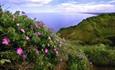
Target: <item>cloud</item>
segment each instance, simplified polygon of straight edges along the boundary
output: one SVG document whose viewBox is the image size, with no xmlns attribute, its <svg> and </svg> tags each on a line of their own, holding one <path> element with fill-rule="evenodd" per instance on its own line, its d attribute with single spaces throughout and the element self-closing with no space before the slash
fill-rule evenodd
<svg viewBox="0 0 115 70">
<path fill-rule="evenodd" d="M 53 1 L 51 0 L 28 0 L 34 3 L 43 4 L 48 4 Z"/>
<path fill-rule="evenodd" d="M 115 5 L 109 4 L 105 4 L 91 3 L 84 4 L 76 3 L 61 3 L 63 4 L 56 6 L 59 8 L 56 8 L 62 12 L 115 12 Z"/>
<path fill-rule="evenodd" d="M 48 4 L 53 1 L 51 0 L 8 0 L 8 2 L 15 4 L 33 4 L 44 5 Z"/>
<path fill-rule="evenodd" d="M 24 11 L 28 13 L 57 13 L 55 12 L 64 13 L 68 13 L 66 14 L 70 13 L 74 13 L 85 12 L 115 12 L 115 4 L 112 3 L 115 3 L 115 0 L 112 0 L 105 2 L 104 1 L 100 2 L 93 1 L 88 3 L 81 3 L 77 1 L 72 0 L 74 1 L 60 2 L 60 3 L 55 5 L 51 3 L 53 2 L 51 1 L 55 1 L 53 0 L 3 0 L 10 3 L 6 3 L 11 7 L 9 8 L 13 11 L 20 10 Z"/>
<path fill-rule="evenodd" d="M 109 1 L 109 3 L 115 5 L 115 0 L 111 0 L 113 1 Z"/>
<path fill-rule="evenodd" d="M 23 11 L 24 11 L 28 13 L 36 13 L 39 12 L 37 13 L 47 11 L 46 9 L 49 9 L 49 11 L 51 11 L 53 10 L 50 10 L 49 5 L 50 5 L 50 3 L 54 0 L 0 0 L 1 1 L 3 2 L 0 2 L 5 4 L 6 8 L 9 8 L 7 9 L 13 12 L 18 11 L 16 10 Z"/>
</svg>

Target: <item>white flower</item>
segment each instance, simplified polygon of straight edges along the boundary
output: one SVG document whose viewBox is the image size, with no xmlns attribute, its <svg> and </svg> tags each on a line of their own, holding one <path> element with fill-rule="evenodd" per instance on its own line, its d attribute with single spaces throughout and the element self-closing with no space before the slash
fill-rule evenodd
<svg viewBox="0 0 115 70">
<path fill-rule="evenodd" d="M 26 40 L 29 40 L 30 39 L 27 35 L 26 38 Z"/>
<path fill-rule="evenodd" d="M 19 26 L 19 22 L 18 24 L 15 25 Z"/>
</svg>

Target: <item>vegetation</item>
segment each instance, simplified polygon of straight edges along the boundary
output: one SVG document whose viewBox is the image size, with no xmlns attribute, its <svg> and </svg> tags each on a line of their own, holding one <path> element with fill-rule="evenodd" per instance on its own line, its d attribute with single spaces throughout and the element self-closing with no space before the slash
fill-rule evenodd
<svg viewBox="0 0 115 70">
<path fill-rule="evenodd" d="M 3 65 L 8 62 L 10 65 L 10 63 L 15 66 L 16 65 L 18 66 L 14 68 L 16 68 L 26 70 L 35 68 L 35 70 L 39 69 L 39 70 L 43 69 L 47 70 L 51 70 L 54 69 L 54 65 L 55 67 L 58 61 L 57 57 L 58 55 L 60 44 L 59 45 L 60 39 L 60 38 L 53 33 L 49 31 L 47 27 L 41 22 L 33 20 L 27 17 L 24 12 L 22 12 L 18 11 L 13 14 L 8 11 L 2 11 L 1 9 L 0 14 L 1 14 L 0 19 L 0 62 L 1 60 L 0 64 Z M 5 66 L 0 68 L 2 68 L 2 69 L 6 68 Z M 24 65 L 28 67 L 23 67 Z M 19 66 L 22 65 L 21 67 Z"/>
<path fill-rule="evenodd" d="M 85 44 L 93 44 L 102 43 L 106 44 L 115 45 L 115 13 L 110 13 L 112 14 L 102 14 L 98 16 L 95 16 L 85 19 L 77 25 L 66 28 L 62 28 L 58 33 L 60 33 L 61 37 L 63 37 L 67 40 L 72 40 L 72 41 L 74 40 L 78 42 L 78 43 Z"/>
<path fill-rule="evenodd" d="M 90 68 L 89 69 L 90 65 L 89 67 L 89 62 L 86 56 L 82 50 L 77 48 L 75 45 L 71 45 L 71 44 L 66 42 L 64 46 L 65 46 L 67 47 L 63 47 L 63 51 L 67 54 L 63 54 L 66 55 L 66 59 L 68 60 L 67 63 L 69 67 L 68 66 L 68 70 L 89 70 Z"/>
<path fill-rule="evenodd" d="M 0 70 L 89 70 L 89 65 L 88 60 L 83 52 L 84 51 L 81 51 L 75 47 L 70 45 L 66 43 L 54 33 L 53 33 L 40 21 L 33 20 L 27 17 L 25 13 L 23 12 L 18 11 L 14 13 L 12 13 L 8 11 L 3 11 L 1 7 L 0 8 Z"/>
<path fill-rule="evenodd" d="M 91 62 L 96 65 L 101 66 L 115 66 L 115 48 L 111 48 L 103 44 L 97 44 L 99 45 L 87 46 L 86 46 L 82 48 L 84 51 L 84 52 L 88 58 L 90 62 Z"/>
<path fill-rule="evenodd" d="M 114 49 L 115 43 L 115 13 L 110 13 L 108 14 L 103 14 L 96 16 L 95 16 L 85 19 L 77 25 L 66 28 L 63 28 L 58 32 L 62 38 L 65 38 L 71 46 L 77 46 L 75 47 L 83 51 L 88 59 L 91 65 L 92 64 L 99 66 L 115 66 L 115 47 Z"/>
<path fill-rule="evenodd" d="M 50 31 L 47 26 L 45 26 L 43 22 L 34 20 L 29 18 L 30 17 L 26 16 L 25 12 L 22 12 L 18 11 L 14 13 L 8 12 L 10 11 L 4 11 L 0 6 L 0 70 L 90 70 L 90 64 L 92 64 L 100 66 L 115 66 L 115 27 L 115 15 L 114 13 L 110 14 L 103 14 L 98 16 L 92 17 L 82 21 L 79 25 L 74 26 L 67 28 L 62 28 L 59 32 L 61 37 L 66 39 L 67 40 L 62 39 L 56 34 Z"/>
</svg>

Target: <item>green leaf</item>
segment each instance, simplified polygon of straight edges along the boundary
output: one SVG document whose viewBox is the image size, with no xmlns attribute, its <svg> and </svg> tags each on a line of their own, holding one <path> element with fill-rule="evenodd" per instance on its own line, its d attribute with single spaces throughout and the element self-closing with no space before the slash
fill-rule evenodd
<svg viewBox="0 0 115 70">
<path fill-rule="evenodd" d="M 10 63 L 11 63 L 11 61 L 7 59 L 1 59 L 0 61 L 0 65 L 1 63 L 3 65 L 5 62 Z"/>
</svg>

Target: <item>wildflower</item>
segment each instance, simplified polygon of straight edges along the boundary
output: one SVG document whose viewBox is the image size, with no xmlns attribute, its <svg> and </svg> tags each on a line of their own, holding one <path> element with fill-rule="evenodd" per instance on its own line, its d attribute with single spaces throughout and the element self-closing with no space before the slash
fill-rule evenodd
<svg viewBox="0 0 115 70">
<path fill-rule="evenodd" d="M 24 54 L 22 56 L 23 61 L 25 61 L 25 60 L 27 56 Z"/>
<path fill-rule="evenodd" d="M 49 35 L 48 39 L 51 40 L 51 37 Z"/>
<path fill-rule="evenodd" d="M 10 45 L 9 44 L 10 41 L 8 37 L 4 37 L 2 40 L 2 44 L 6 45 Z"/>
<path fill-rule="evenodd" d="M 29 40 L 30 39 L 27 35 L 26 38 L 26 40 Z"/>
<path fill-rule="evenodd" d="M 61 47 L 64 43 L 61 41 L 59 41 L 59 47 Z"/>
<path fill-rule="evenodd" d="M 17 51 L 17 54 L 21 56 L 23 53 L 23 49 L 21 48 L 17 48 L 16 53 Z"/>
<path fill-rule="evenodd" d="M 15 25 L 19 26 L 19 22 L 18 24 Z"/>
<path fill-rule="evenodd" d="M 45 53 L 48 54 L 48 50 L 49 49 L 45 48 Z"/>
<path fill-rule="evenodd" d="M 57 55 L 58 55 L 58 51 L 55 47 L 54 50 L 56 54 Z"/>
<path fill-rule="evenodd" d="M 39 50 L 37 49 L 35 49 L 36 54 L 39 54 Z"/>
<path fill-rule="evenodd" d="M 21 32 L 25 33 L 25 30 L 24 29 L 20 29 Z"/>
<path fill-rule="evenodd" d="M 35 35 L 37 36 L 41 36 L 43 34 L 39 32 L 36 32 Z"/>
<path fill-rule="evenodd" d="M 47 46 L 49 47 L 50 45 L 48 42 Z"/>
<path fill-rule="evenodd" d="M 38 36 L 43 35 L 39 32 L 37 32 Z"/>
<path fill-rule="evenodd" d="M 55 51 L 56 55 L 58 55 L 58 51 Z"/>
<path fill-rule="evenodd" d="M 44 27 L 44 23 L 41 21 L 37 21 L 35 24 L 35 25 L 37 28 L 41 28 Z"/>
</svg>

